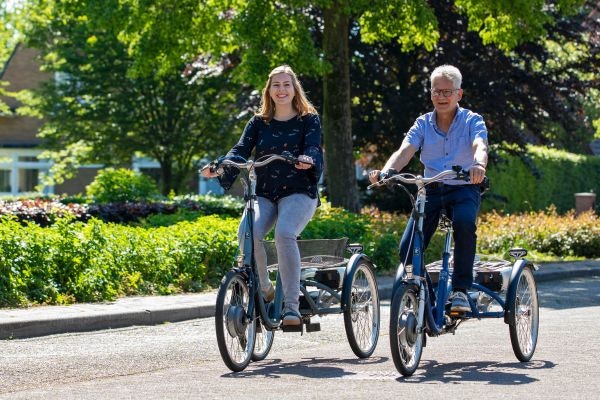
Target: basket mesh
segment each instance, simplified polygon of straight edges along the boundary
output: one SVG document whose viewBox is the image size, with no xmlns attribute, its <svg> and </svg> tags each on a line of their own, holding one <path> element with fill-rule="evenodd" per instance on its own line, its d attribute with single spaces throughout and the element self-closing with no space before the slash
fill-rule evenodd
<svg viewBox="0 0 600 400">
<path fill-rule="evenodd" d="M 297 241 L 300 252 L 302 267 L 310 267 L 314 268 L 335 266 L 344 262 L 344 252 L 347 246 L 348 238 L 341 238 L 339 239 L 322 239 L 300 240 Z M 267 263 L 270 267 L 274 267 L 278 262 L 277 257 L 277 253 L 274 241 L 263 241 L 267 256 Z"/>
</svg>

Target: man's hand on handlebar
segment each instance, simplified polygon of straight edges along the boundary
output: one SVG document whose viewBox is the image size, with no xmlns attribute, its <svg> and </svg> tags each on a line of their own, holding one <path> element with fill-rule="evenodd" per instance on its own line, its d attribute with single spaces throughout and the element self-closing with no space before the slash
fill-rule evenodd
<svg viewBox="0 0 600 400">
<path fill-rule="evenodd" d="M 378 182 L 381 170 L 373 170 L 369 172 L 368 176 L 371 183 L 375 183 Z"/>
<path fill-rule="evenodd" d="M 482 165 L 478 164 L 474 164 L 469 170 L 470 183 L 475 184 L 479 184 L 483 182 L 485 176 L 486 170 Z"/>
<path fill-rule="evenodd" d="M 388 178 L 399 173 L 399 172 L 392 168 L 391 168 L 384 171 L 377 170 L 373 170 L 369 172 L 369 179 L 371 183 L 376 183 L 381 180 L 384 179 Z"/>
</svg>

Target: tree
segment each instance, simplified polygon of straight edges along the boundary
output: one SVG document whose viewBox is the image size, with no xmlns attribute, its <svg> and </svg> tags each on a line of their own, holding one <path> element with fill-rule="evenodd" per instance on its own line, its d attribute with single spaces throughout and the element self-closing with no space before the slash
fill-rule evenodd
<svg viewBox="0 0 600 400">
<path fill-rule="evenodd" d="M 128 17 L 126 7 L 119 7 L 119 0 L 112 0 L 101 2 L 34 0 L 23 8 L 22 29 L 28 45 L 42 50 L 42 67 L 57 74 L 57 79 L 47 82 L 35 96 L 36 108 L 44 117 L 46 122 L 40 134 L 56 163 L 53 170 L 60 180 L 60 171 L 71 171 L 80 163 L 102 163 L 108 166 L 130 165 L 133 154 L 147 156 L 159 161 L 161 172 L 161 190 L 165 195 L 171 191 L 182 192 L 195 172 L 199 158 L 221 151 L 232 143 L 227 132 L 235 122 L 231 112 L 240 113 L 235 94 L 239 86 L 232 84 L 227 69 L 216 74 L 210 71 L 190 84 L 190 77 L 202 74 L 202 60 L 189 60 L 189 66 L 183 60 L 161 75 L 149 71 L 145 74 L 132 75 L 130 71 L 136 60 L 128 53 L 127 42 L 121 35 L 120 23 Z M 191 76 L 182 76 L 185 70 Z"/>
<path fill-rule="evenodd" d="M 291 63 L 301 74 L 319 74 L 323 76 L 323 118 L 330 199 L 333 204 L 356 210 L 358 205 L 353 166 L 353 138 L 351 126 L 350 69 L 348 42 L 352 29 L 360 31 L 362 40 L 368 43 L 397 41 L 402 51 L 410 51 L 421 45 L 431 51 L 439 38 L 438 21 L 433 8 L 427 0 L 282 0 L 275 2 L 264 0 L 207 0 L 203 2 L 184 0 L 177 3 L 177 11 L 169 0 L 139 0 L 131 3 L 136 17 L 129 22 L 124 31 L 127 37 L 132 37 L 129 50 L 139 55 L 136 70 L 143 71 L 160 61 L 161 66 L 173 63 L 186 54 L 236 54 L 236 79 L 258 86 L 272 67 L 284 62 Z M 515 0 L 507 3 L 494 0 L 456 0 L 455 4 L 460 14 L 466 17 L 470 31 L 477 32 L 485 45 L 494 45 L 504 51 L 509 51 L 516 46 L 544 35 L 553 24 L 556 13 L 569 14 L 577 10 L 583 0 Z"/>
<path fill-rule="evenodd" d="M 562 18 L 556 14 L 554 27 L 545 38 L 518 46 L 508 53 L 494 46 L 486 46 L 479 34 L 468 30 L 465 18 L 451 1 L 438 1 L 433 9 L 439 24 L 440 40 L 433 51 L 418 49 L 404 53 L 393 43 L 364 44 L 356 37 L 352 37 L 351 48 L 354 54 L 351 73 L 353 82 L 352 95 L 355 100 L 353 125 L 357 132 L 356 144 L 379 154 L 382 159 L 396 149 L 416 117 L 431 109 L 431 102 L 427 91 L 431 67 L 445 63 L 452 63 L 460 68 L 464 76 L 463 85 L 465 93 L 460 104 L 483 114 L 489 129 L 491 143 L 523 148 L 526 143 L 535 143 L 581 153 L 589 152 L 589 142 L 594 134 L 589 120 L 595 113 L 584 108 L 593 102 L 593 92 L 598 90 L 600 83 L 599 42 L 592 39 L 584 21 L 592 6 L 587 6 L 571 18 Z"/>
<path fill-rule="evenodd" d="M 12 14 L 3 0 L 0 0 L 0 67 L 0 78 L 3 71 L 2 69 L 4 66 L 15 46 L 15 31 L 12 19 Z M 10 94 L 5 90 L 6 82 L 0 80 L 0 114 L 10 114 L 13 112 L 7 104 L 2 101 L 2 96 L 7 96 Z"/>
</svg>

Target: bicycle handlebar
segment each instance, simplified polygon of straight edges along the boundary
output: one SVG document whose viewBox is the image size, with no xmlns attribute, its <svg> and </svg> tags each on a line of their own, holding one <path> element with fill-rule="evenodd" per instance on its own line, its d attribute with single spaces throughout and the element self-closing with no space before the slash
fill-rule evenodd
<svg viewBox="0 0 600 400">
<path fill-rule="evenodd" d="M 414 184 L 420 187 L 426 186 L 428 184 L 445 180 L 457 179 L 469 181 L 469 173 L 461 168 L 459 165 L 450 170 L 446 170 L 439 173 L 433 177 L 427 178 L 423 177 L 420 175 L 415 175 L 411 173 L 395 173 L 388 177 L 385 177 L 377 182 L 368 186 L 368 189 L 375 187 L 383 186 L 394 181 L 399 181 L 408 184 Z"/>
<path fill-rule="evenodd" d="M 224 173 L 223 166 L 232 166 L 236 168 L 249 170 L 257 167 L 261 167 L 278 160 L 287 162 L 291 164 L 304 163 L 304 164 L 315 165 L 311 162 L 301 161 L 290 153 L 286 151 L 279 155 L 275 154 L 264 156 L 267 158 L 260 160 L 245 160 L 241 157 L 237 157 L 245 162 L 237 162 L 231 159 L 225 158 L 220 160 L 216 160 L 208 164 L 201 169 L 201 172 L 208 168 L 212 172 L 222 175 Z"/>
</svg>

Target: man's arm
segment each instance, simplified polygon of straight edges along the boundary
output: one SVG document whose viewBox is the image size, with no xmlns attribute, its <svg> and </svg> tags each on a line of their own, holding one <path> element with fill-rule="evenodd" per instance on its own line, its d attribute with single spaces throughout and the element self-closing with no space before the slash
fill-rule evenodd
<svg viewBox="0 0 600 400">
<path fill-rule="evenodd" d="M 485 176 L 486 169 L 488 160 L 488 148 L 486 140 L 480 138 L 476 138 L 473 143 L 474 153 L 474 160 L 473 165 L 470 169 L 470 181 L 474 184 L 478 184 L 482 182 Z"/>
<path fill-rule="evenodd" d="M 392 154 L 384 166 L 382 170 L 372 170 L 369 174 L 369 180 L 373 183 L 377 182 L 379 178 L 379 173 L 382 171 L 386 171 L 390 169 L 393 169 L 397 171 L 401 171 L 410 161 L 415 154 L 417 150 L 416 148 L 405 140 L 403 140 L 401 147 L 397 151 Z"/>
<path fill-rule="evenodd" d="M 476 138 L 473 143 L 474 153 L 474 164 L 478 164 L 485 168 L 487 167 L 488 157 L 488 147 L 487 143 L 484 139 L 480 138 Z"/>
<path fill-rule="evenodd" d="M 383 171 L 390 169 L 394 169 L 397 171 L 401 171 L 410 161 L 415 154 L 417 150 L 416 148 L 405 140 L 397 151 L 392 154 L 384 166 Z"/>
</svg>

